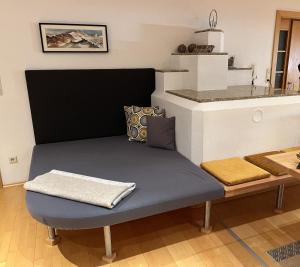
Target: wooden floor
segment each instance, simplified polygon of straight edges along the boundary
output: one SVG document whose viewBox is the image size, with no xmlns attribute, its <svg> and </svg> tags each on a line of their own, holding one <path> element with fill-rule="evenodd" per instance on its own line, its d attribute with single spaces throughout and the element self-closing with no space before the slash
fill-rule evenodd
<svg viewBox="0 0 300 267">
<path fill-rule="evenodd" d="M 100 257 L 104 254 L 102 229 L 82 231 L 60 231 L 62 242 L 56 247 L 49 247 L 45 242 L 46 236 L 46 228 L 31 218 L 26 209 L 22 186 L 0 189 L 0 266 L 91 266 L 143 266 L 221 266 L 261 266 L 260 260 L 264 261 L 268 266 L 277 266 L 273 260 L 267 255 L 266 251 L 300 239 L 300 186 L 289 188 L 286 193 L 285 208 L 287 212 L 281 215 L 276 215 L 271 211 L 274 207 L 275 192 L 266 193 L 214 205 L 213 214 L 214 232 L 208 235 L 200 234 L 198 227 L 192 222 L 203 218 L 203 208 L 189 208 L 118 225 L 112 227 L 113 248 L 118 252 L 117 261 L 110 265 L 103 262 Z M 235 235 L 239 236 L 241 240 L 237 240 Z M 252 253 L 257 253 L 255 257 Z"/>
</svg>

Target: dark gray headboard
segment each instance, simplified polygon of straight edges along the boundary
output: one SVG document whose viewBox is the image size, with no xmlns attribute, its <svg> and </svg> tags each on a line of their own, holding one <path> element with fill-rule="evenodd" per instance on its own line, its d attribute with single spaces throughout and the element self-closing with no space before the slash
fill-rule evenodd
<svg viewBox="0 0 300 267">
<path fill-rule="evenodd" d="M 154 69 L 96 69 L 94 70 L 29 70 L 25 71 L 29 98 L 36 143 L 39 144 L 109 136 L 122 135 L 126 133 L 126 126 L 123 108 L 124 105 L 132 105 L 149 106 L 151 103 L 151 95 L 155 89 L 155 73 Z"/>
</svg>

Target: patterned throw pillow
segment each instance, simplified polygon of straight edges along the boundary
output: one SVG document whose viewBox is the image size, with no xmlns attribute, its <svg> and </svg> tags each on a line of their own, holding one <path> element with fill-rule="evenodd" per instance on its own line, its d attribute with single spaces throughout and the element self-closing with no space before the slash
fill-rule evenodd
<svg viewBox="0 0 300 267">
<path fill-rule="evenodd" d="M 129 141 L 136 141 L 145 142 L 147 139 L 147 116 L 157 116 L 164 117 L 165 115 L 165 110 L 160 110 L 159 107 L 146 107 L 128 106 L 124 106 L 125 115 L 127 124 L 127 134 L 129 138 Z"/>
</svg>

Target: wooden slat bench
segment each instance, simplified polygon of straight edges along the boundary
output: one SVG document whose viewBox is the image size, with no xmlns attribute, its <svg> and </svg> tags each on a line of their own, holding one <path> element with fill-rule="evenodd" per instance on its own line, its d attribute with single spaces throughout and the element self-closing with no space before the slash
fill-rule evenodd
<svg viewBox="0 0 300 267">
<path fill-rule="evenodd" d="M 261 154 L 253 155 L 249 156 L 244 159 L 237 159 L 236 163 L 239 168 L 233 168 L 232 164 L 235 162 L 235 158 L 208 162 L 200 164 L 202 168 L 214 176 L 223 184 L 225 193 L 225 198 L 237 197 L 242 195 L 266 190 L 274 187 L 278 187 L 277 192 L 276 206 L 275 207 L 274 212 L 278 213 L 282 213 L 283 201 L 285 185 L 297 181 L 297 179 L 277 168 L 273 168 L 266 156 L 274 154 L 278 154 L 278 150 L 273 152 L 268 152 Z M 249 177 L 249 169 L 247 171 L 247 164 L 249 168 L 249 163 L 252 167 L 255 174 L 255 168 L 258 175 L 257 168 L 268 172 L 269 176 L 265 178 L 258 178 L 251 181 L 243 180 L 247 182 L 242 182 L 244 177 L 241 178 L 241 176 L 238 170 L 243 170 Z M 210 221 L 209 219 L 211 211 L 211 202 L 206 205 L 205 227 L 201 230 L 206 233 L 211 231 Z M 227 178 L 230 176 L 230 171 L 240 179 L 240 183 Z M 224 182 L 224 179 L 219 177 L 223 175 L 229 180 Z M 261 162 L 255 158 L 252 157 L 261 157 Z M 255 165 L 250 161 L 258 163 Z M 279 173 L 282 175 L 273 175 Z M 227 162 L 230 166 L 226 166 Z M 215 168 L 210 168 L 214 165 Z M 251 172 L 251 166 L 250 167 L 250 174 Z M 244 161 L 245 167 L 243 164 Z"/>
</svg>

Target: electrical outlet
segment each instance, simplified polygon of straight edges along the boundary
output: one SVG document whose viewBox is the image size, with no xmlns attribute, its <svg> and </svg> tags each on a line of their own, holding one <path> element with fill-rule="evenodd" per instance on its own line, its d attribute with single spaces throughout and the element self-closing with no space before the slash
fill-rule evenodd
<svg viewBox="0 0 300 267">
<path fill-rule="evenodd" d="M 10 157 L 9 159 L 9 163 L 12 164 L 17 164 L 18 163 L 18 159 L 17 156 L 13 156 L 15 157 Z"/>
</svg>

